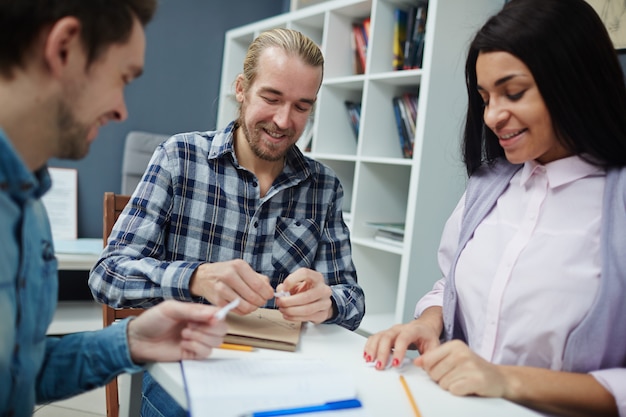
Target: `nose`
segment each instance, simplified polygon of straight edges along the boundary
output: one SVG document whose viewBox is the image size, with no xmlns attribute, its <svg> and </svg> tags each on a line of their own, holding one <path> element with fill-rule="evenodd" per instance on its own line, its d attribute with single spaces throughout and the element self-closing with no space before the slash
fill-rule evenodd
<svg viewBox="0 0 626 417">
<path fill-rule="evenodd" d="M 274 122 L 278 128 L 283 129 L 287 129 L 289 125 L 289 121 L 291 116 L 291 109 L 290 105 L 286 104 L 279 107 L 276 111 L 274 115 Z"/>
<path fill-rule="evenodd" d="M 112 119 L 119 122 L 126 120 L 128 117 L 128 110 L 125 101 L 124 95 L 122 93 L 121 96 L 118 102 L 115 106 L 112 112 Z"/>
<path fill-rule="evenodd" d="M 503 126 L 506 122 L 509 116 L 509 111 L 496 100 L 490 100 L 489 104 L 485 106 L 483 118 L 486 126 L 493 130 L 497 129 Z"/>
</svg>

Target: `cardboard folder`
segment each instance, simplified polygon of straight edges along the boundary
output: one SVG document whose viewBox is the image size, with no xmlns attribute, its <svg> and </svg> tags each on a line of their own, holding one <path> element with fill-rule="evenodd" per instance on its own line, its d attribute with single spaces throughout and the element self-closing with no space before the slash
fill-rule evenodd
<svg viewBox="0 0 626 417">
<path fill-rule="evenodd" d="M 228 327 L 228 332 L 224 339 L 225 343 L 237 344 L 286 351 L 295 351 L 300 338 L 302 323 L 286 320 L 282 316 L 281 312 L 275 309 L 260 308 L 250 314 L 243 316 L 232 313 L 228 314 L 226 320 Z"/>
</svg>

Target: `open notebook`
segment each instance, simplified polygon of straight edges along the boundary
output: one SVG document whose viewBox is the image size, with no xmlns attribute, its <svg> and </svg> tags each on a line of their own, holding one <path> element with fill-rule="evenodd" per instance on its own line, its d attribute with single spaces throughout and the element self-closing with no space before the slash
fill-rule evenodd
<svg viewBox="0 0 626 417">
<path fill-rule="evenodd" d="M 182 361 L 182 367 L 190 413 L 190 417 L 238 417 L 258 411 L 310 406 L 356 398 L 356 384 L 351 374 L 321 359 L 296 355 L 284 357 L 261 357 L 254 353 L 230 352 L 217 350 L 209 359 L 198 361 Z M 323 417 L 366 417 L 363 407 L 358 408 L 323 412 Z M 232 353 L 239 357 L 227 357 Z M 307 415 L 320 415 L 316 413 Z"/>
<path fill-rule="evenodd" d="M 226 319 L 228 326 L 228 332 L 224 339 L 225 343 L 239 344 L 262 348 L 273 349 L 287 351 L 295 351 L 299 341 L 302 327 L 302 323 L 285 320 L 279 310 L 271 309 L 261 308 L 249 314 L 244 316 L 237 315 L 233 313 L 229 313 Z"/>
</svg>

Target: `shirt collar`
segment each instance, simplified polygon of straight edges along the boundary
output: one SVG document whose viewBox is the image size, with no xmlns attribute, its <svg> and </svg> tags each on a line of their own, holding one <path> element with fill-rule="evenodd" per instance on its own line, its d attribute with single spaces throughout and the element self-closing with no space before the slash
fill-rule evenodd
<svg viewBox="0 0 626 417">
<path fill-rule="evenodd" d="M 556 160 L 544 165 L 534 160 L 525 162 L 520 175 L 520 186 L 525 186 L 533 175 L 545 175 L 548 180 L 548 187 L 555 188 L 589 176 L 603 175 L 607 174 L 604 169 L 588 162 L 578 155 L 572 156 Z"/>
<path fill-rule="evenodd" d="M 0 127 L 0 191 L 8 192 L 12 197 L 19 201 L 25 201 L 30 198 L 40 198 L 51 186 L 51 180 L 46 165 L 33 173 L 28 168 L 18 154 L 2 129 Z"/>
</svg>

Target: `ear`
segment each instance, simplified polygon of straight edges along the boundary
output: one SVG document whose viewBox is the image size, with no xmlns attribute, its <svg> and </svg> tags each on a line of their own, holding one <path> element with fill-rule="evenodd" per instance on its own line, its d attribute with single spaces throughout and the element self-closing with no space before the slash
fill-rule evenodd
<svg viewBox="0 0 626 417">
<path fill-rule="evenodd" d="M 44 49 L 44 56 L 49 68 L 54 75 L 59 75 L 71 65 L 75 62 L 86 64 L 86 52 L 81 39 L 81 24 L 79 20 L 74 17 L 64 17 L 53 24 L 46 38 Z"/>
<path fill-rule="evenodd" d="M 244 79 L 242 74 L 239 74 L 236 79 L 235 84 L 235 95 L 236 99 L 239 103 L 243 103 L 245 93 L 244 88 Z"/>
</svg>

